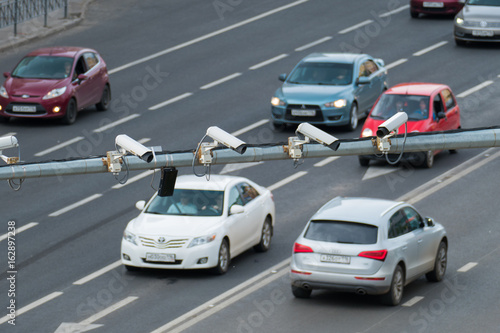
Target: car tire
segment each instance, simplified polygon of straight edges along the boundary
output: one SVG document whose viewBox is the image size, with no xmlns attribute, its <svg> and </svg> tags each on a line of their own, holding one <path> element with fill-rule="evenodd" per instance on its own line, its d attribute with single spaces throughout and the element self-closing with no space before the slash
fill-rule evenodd
<svg viewBox="0 0 500 333">
<path fill-rule="evenodd" d="M 434 163 L 434 152 L 432 151 L 427 151 L 426 153 L 425 151 L 424 166 L 424 167 L 428 168 L 432 168 L 432 167 Z"/>
<path fill-rule="evenodd" d="M 263 224 L 260 241 L 255 247 L 254 245 L 254 250 L 258 252 L 265 252 L 269 250 L 273 233 L 271 220 L 268 216 Z"/>
<path fill-rule="evenodd" d="M 66 112 L 62 119 L 62 122 L 67 125 L 71 125 L 72 124 L 76 121 L 77 113 L 77 107 L 76 102 L 74 99 L 70 99 L 66 108 Z"/>
<path fill-rule="evenodd" d="M 397 265 L 395 269 L 393 274 L 389 292 L 383 295 L 382 296 L 382 300 L 384 304 L 392 306 L 398 305 L 402 300 L 404 284 L 404 273 L 401 265 Z"/>
<path fill-rule="evenodd" d="M 141 270 L 140 269 L 140 267 L 125 265 L 124 265 L 127 271 L 133 272 Z"/>
<path fill-rule="evenodd" d="M 347 126 L 346 127 L 348 131 L 353 131 L 357 128 L 358 124 L 358 107 L 356 103 L 357 102 L 353 102 L 351 106 L 351 109 L 349 115 L 349 122 Z"/>
<path fill-rule="evenodd" d="M 224 239 L 221 244 L 218 254 L 218 259 L 217 266 L 214 267 L 212 271 L 217 275 L 221 275 L 225 274 L 228 270 L 230 262 L 230 253 L 228 241 L 227 239 Z"/>
<path fill-rule="evenodd" d="M 109 107 L 111 97 L 111 93 L 110 88 L 108 84 L 107 83 L 104 87 L 101 99 L 96 105 L 96 109 L 99 111 L 106 111 Z"/>
<path fill-rule="evenodd" d="M 415 11 L 411 10 L 410 9 L 410 14 L 412 18 L 417 18 L 419 17 L 419 13 Z"/>
<path fill-rule="evenodd" d="M 434 270 L 426 274 L 427 280 L 433 282 L 440 282 L 443 278 L 445 274 L 447 265 L 447 244 L 442 240 L 437 251 L 436 257 L 435 259 Z"/>
<path fill-rule="evenodd" d="M 306 289 L 292 285 L 291 287 L 293 295 L 297 298 L 309 298 L 312 292 L 312 289 Z"/>
<path fill-rule="evenodd" d="M 370 160 L 370 159 L 362 157 L 358 157 L 359 163 L 362 167 L 366 167 L 369 166 Z"/>
</svg>

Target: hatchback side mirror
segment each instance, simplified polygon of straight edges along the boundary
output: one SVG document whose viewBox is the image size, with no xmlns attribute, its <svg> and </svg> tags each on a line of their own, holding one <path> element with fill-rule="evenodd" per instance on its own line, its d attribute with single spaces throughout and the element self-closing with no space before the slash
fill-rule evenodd
<svg viewBox="0 0 500 333">
<path fill-rule="evenodd" d="M 445 113 L 441 111 L 440 113 L 439 111 L 437 115 L 438 119 L 445 119 L 447 118 Z"/>
<path fill-rule="evenodd" d="M 283 82 L 286 80 L 287 76 L 287 74 L 285 73 L 279 75 L 279 80 Z"/>
<path fill-rule="evenodd" d="M 79 81 L 83 81 L 89 78 L 88 77 L 88 76 L 84 74 L 79 74 L 78 77 L 77 77 Z"/>
<path fill-rule="evenodd" d="M 139 200 L 141 201 L 137 201 L 135 205 L 135 206 L 137 209 L 142 211 L 144 209 L 146 202 L 145 200 Z"/>
<path fill-rule="evenodd" d="M 5 78 L 9 78 L 11 74 L 8 72 L 4 72 L 3 75 Z"/>
</svg>

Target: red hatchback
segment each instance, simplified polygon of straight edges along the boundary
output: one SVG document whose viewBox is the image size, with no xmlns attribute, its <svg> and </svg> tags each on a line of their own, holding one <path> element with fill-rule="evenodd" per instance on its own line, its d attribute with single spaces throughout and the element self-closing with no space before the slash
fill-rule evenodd
<svg viewBox="0 0 500 333">
<path fill-rule="evenodd" d="M 455 97 L 451 90 L 447 85 L 430 83 L 403 83 L 395 86 L 384 92 L 379 98 L 373 107 L 365 122 L 362 130 L 361 137 L 368 137 L 375 136 L 379 125 L 399 111 L 403 111 L 408 114 L 407 129 L 408 133 L 413 132 L 427 132 L 453 130 L 460 128 L 460 110 Z M 409 160 L 416 165 L 423 165 L 430 168 L 433 165 L 434 157 L 439 151 L 430 151 L 428 152 L 411 153 L 404 155 L 405 159 Z M 385 159 L 385 156 L 367 155 L 359 156 L 359 161 L 362 166 L 368 166 L 370 159 Z M 405 124 L 398 129 L 398 133 L 401 134 L 405 132 Z M 399 155 L 394 156 L 392 154 L 390 159 L 395 160 Z"/>
<path fill-rule="evenodd" d="M 464 5 L 465 0 L 410 0 L 410 13 L 412 18 L 418 18 L 419 14 L 436 15 L 455 15 L 461 10 Z"/>
<path fill-rule="evenodd" d="M 95 104 L 98 111 L 107 110 L 110 102 L 111 92 L 106 64 L 99 54 L 94 50 L 88 48 L 72 47 L 52 47 L 35 50 L 24 57 L 17 65 L 11 73 L 4 73 L 6 80 L 0 88 L 0 120 L 7 121 L 12 117 L 27 118 L 61 118 L 64 123 L 71 124 L 76 120 L 77 112 Z"/>
</svg>

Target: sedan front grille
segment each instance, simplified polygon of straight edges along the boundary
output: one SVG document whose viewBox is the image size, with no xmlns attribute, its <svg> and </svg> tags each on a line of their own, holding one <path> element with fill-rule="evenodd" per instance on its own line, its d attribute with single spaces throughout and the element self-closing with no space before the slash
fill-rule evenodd
<svg viewBox="0 0 500 333">
<path fill-rule="evenodd" d="M 500 22 L 494 22 L 488 21 L 490 22 L 484 21 L 476 21 L 466 20 L 463 24 L 464 27 L 468 27 L 487 28 L 496 28 L 500 27 Z M 482 26 L 481 23 L 481 22 L 484 22 Z"/>
<path fill-rule="evenodd" d="M 188 239 L 170 239 L 168 240 L 162 237 L 159 237 L 155 239 L 139 236 L 142 246 L 160 249 L 181 248 L 187 243 Z M 162 242 L 159 238 L 163 238 Z"/>
</svg>

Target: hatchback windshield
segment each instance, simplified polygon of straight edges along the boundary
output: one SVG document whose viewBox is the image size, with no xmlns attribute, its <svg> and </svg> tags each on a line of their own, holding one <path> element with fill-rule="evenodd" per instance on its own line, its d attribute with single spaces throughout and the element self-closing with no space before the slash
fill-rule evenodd
<svg viewBox="0 0 500 333">
<path fill-rule="evenodd" d="M 371 225 L 360 223 L 324 220 L 312 220 L 304 236 L 307 239 L 319 241 L 352 244 L 375 244 L 377 240 L 378 227 Z"/>
<path fill-rule="evenodd" d="M 34 79 L 62 79 L 68 77 L 71 72 L 73 61 L 73 59 L 68 57 L 40 56 L 36 56 L 32 57 L 24 57 L 11 74 L 13 77 Z"/>
<path fill-rule="evenodd" d="M 470 0 L 466 3 L 469 5 L 473 5 L 490 6 L 500 6 L 500 1 L 496 0 Z"/>
<path fill-rule="evenodd" d="M 384 120 L 388 119 L 398 112 L 402 111 L 408 113 L 408 119 L 415 121 L 426 119 L 429 117 L 429 96 L 409 95 L 383 94 L 371 113 L 371 117 L 374 119 L 379 119 Z"/>
<path fill-rule="evenodd" d="M 222 191 L 199 190 L 179 189 L 175 189 L 173 195 L 165 197 L 156 196 L 150 203 L 145 212 L 150 214 L 173 215 L 206 216 L 221 216 L 223 211 L 223 202 L 224 192 Z"/>
<path fill-rule="evenodd" d="M 352 82 L 353 64 L 331 63 L 303 62 L 291 73 L 287 82 L 294 84 L 328 85 L 347 85 Z"/>
</svg>

